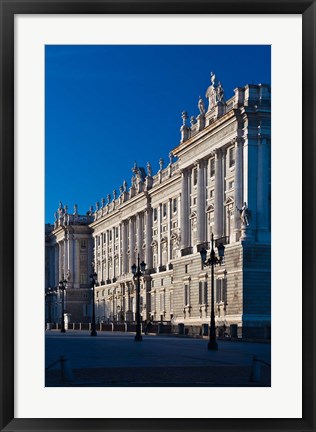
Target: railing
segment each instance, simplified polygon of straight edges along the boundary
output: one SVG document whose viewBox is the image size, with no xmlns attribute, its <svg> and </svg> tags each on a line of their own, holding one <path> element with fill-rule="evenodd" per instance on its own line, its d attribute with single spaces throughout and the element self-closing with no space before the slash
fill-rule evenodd
<svg viewBox="0 0 316 432">
<path fill-rule="evenodd" d="M 171 334 L 175 336 L 206 338 L 209 336 L 209 324 L 205 323 L 192 325 L 183 323 L 174 324 L 167 320 L 165 321 L 150 321 L 150 326 L 145 326 L 149 322 L 141 321 L 141 331 L 146 334 L 158 335 L 165 334 Z M 243 334 L 242 328 L 238 328 L 237 324 L 232 324 L 228 326 L 218 324 L 216 327 L 216 334 L 218 339 L 225 340 L 233 340 L 242 339 L 255 341 L 270 342 L 271 340 L 271 335 L 266 331 L 265 327 L 262 327 L 262 332 L 256 336 L 258 337 Z M 96 324 L 96 332 L 119 332 L 132 333 L 136 332 L 136 321 L 125 321 L 121 322 L 117 321 L 106 321 Z M 91 323 L 69 323 L 66 326 L 66 335 L 68 331 L 91 331 Z M 60 330 L 60 324 L 48 323 L 46 329 L 47 331 L 52 330 Z"/>
</svg>

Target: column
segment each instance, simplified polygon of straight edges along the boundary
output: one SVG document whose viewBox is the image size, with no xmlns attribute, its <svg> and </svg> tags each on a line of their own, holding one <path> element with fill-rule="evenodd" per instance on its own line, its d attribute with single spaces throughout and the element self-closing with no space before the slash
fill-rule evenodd
<svg viewBox="0 0 316 432">
<path fill-rule="evenodd" d="M 237 234 L 240 229 L 240 212 L 236 208 L 241 208 L 243 204 L 242 191 L 243 193 L 243 138 L 236 138 L 235 145 L 235 167 L 234 190 L 234 195 L 235 215 L 234 219 L 235 233 L 235 240 L 238 241 Z"/>
<path fill-rule="evenodd" d="M 180 210 L 181 214 L 180 219 L 181 228 L 180 226 L 181 234 L 181 249 L 186 249 L 189 245 L 189 207 L 188 184 L 188 178 L 189 178 L 187 170 L 182 170 L 181 175 L 181 205 Z"/>
<path fill-rule="evenodd" d="M 153 259 L 151 243 L 152 243 L 152 209 L 149 205 L 146 210 L 146 237 L 145 241 L 146 247 L 145 254 L 145 260 L 147 269 L 151 269 L 153 265 Z"/>
<path fill-rule="evenodd" d="M 122 247 L 121 243 L 122 229 L 122 223 L 120 223 L 118 227 L 118 276 L 122 275 L 122 255 L 121 251 Z"/>
<path fill-rule="evenodd" d="M 59 256 L 59 271 L 58 282 L 62 280 L 63 276 L 63 254 L 62 241 L 58 243 L 59 249 L 58 258 Z"/>
<path fill-rule="evenodd" d="M 160 203 L 158 207 L 157 223 L 158 233 L 158 249 L 157 253 L 158 257 L 158 261 L 157 265 L 159 268 L 162 264 L 162 258 L 161 253 L 162 255 L 161 244 L 161 232 L 162 224 L 161 226 L 162 220 L 162 204 Z"/>
<path fill-rule="evenodd" d="M 170 198 L 168 204 L 167 214 L 168 220 L 167 242 L 167 261 L 170 262 L 172 255 L 171 235 L 172 225 L 172 216 L 173 212 L 172 203 L 172 198 Z"/>
<path fill-rule="evenodd" d="M 200 159 L 197 163 L 197 245 L 205 243 L 206 239 L 206 234 L 205 230 L 206 224 L 206 213 L 205 209 L 206 201 L 205 195 L 206 189 L 204 171 L 205 161 Z"/>
<path fill-rule="evenodd" d="M 100 244 L 101 248 L 100 253 L 101 273 L 101 281 L 104 281 L 104 233 L 101 233 L 100 236 Z"/>
<path fill-rule="evenodd" d="M 66 277 L 68 264 L 67 266 L 67 233 L 65 233 L 63 245 L 63 268 L 64 280 Z"/>
<path fill-rule="evenodd" d="M 106 264 L 105 273 L 105 277 L 107 281 L 109 278 L 109 235 L 108 230 L 106 230 L 105 235 L 105 254 Z"/>
<path fill-rule="evenodd" d="M 129 220 L 129 243 L 130 255 L 130 259 L 129 272 L 131 272 L 131 267 L 135 262 L 136 264 L 135 257 L 135 251 L 134 253 L 135 246 L 135 242 L 134 225 L 134 221 L 132 217 Z"/>
<path fill-rule="evenodd" d="M 126 274 L 127 272 L 127 228 L 125 220 L 124 222 L 123 220 L 121 224 L 122 230 L 122 274 Z"/>
<path fill-rule="evenodd" d="M 59 280 L 60 282 L 59 275 L 59 267 L 60 269 L 59 262 L 59 246 L 57 243 L 54 247 L 55 252 L 54 255 L 54 285 L 55 287 L 58 286 Z"/>
<path fill-rule="evenodd" d="M 215 190 L 214 195 L 215 193 L 214 202 L 214 235 L 215 239 L 218 238 L 223 237 L 223 203 L 224 199 L 223 168 L 223 152 L 220 148 L 215 151 Z"/>
<path fill-rule="evenodd" d="M 72 288 L 74 284 L 74 249 L 73 251 L 74 245 L 74 241 L 73 237 L 74 237 L 72 233 L 69 233 L 68 236 L 68 268 L 70 272 L 70 280 Z"/>
<path fill-rule="evenodd" d="M 244 135 L 245 141 L 244 140 L 243 167 L 243 196 L 248 208 L 251 212 L 251 218 L 249 226 L 246 230 L 248 232 L 243 234 L 243 238 L 248 237 L 248 238 L 253 237 L 254 232 L 257 228 L 257 193 L 258 159 L 258 137 L 255 133 L 250 135 L 249 133 Z"/>
<path fill-rule="evenodd" d="M 94 266 L 94 270 L 98 275 L 98 266 L 97 249 L 97 236 L 95 236 L 94 239 L 94 260 L 93 258 Z M 96 277 L 99 278 L 99 275 Z"/>
<path fill-rule="evenodd" d="M 73 281 L 74 279 L 74 284 L 76 288 L 80 288 L 80 239 L 75 239 L 77 240 L 74 240 L 75 253 L 74 270 Z"/>
<path fill-rule="evenodd" d="M 84 283 L 88 283 L 89 277 L 90 275 L 93 271 L 92 266 L 92 262 L 96 262 L 97 258 L 97 253 L 95 249 L 94 251 L 93 245 L 93 241 L 92 241 L 87 237 L 86 236 L 86 240 L 88 248 L 88 260 L 86 266 L 85 273 L 87 274 L 88 280 Z"/>
<path fill-rule="evenodd" d="M 116 241 L 115 232 L 115 227 L 114 227 L 110 230 L 112 230 L 112 273 L 111 278 L 112 280 L 115 276 L 116 277 L 115 260 L 115 245 Z"/>
<path fill-rule="evenodd" d="M 269 165 L 270 161 L 269 141 L 264 137 L 259 137 L 258 146 L 258 171 L 257 194 L 257 202 L 258 214 L 257 218 L 258 240 L 266 241 L 270 241 L 269 226 L 269 199 L 270 177 L 269 173 L 270 173 Z"/>
<path fill-rule="evenodd" d="M 143 238 L 143 223 L 142 225 L 143 220 L 143 216 L 142 212 L 138 212 L 136 217 L 137 225 L 137 250 L 140 257 L 140 263 L 143 259 L 143 252 L 142 248 Z"/>
</svg>

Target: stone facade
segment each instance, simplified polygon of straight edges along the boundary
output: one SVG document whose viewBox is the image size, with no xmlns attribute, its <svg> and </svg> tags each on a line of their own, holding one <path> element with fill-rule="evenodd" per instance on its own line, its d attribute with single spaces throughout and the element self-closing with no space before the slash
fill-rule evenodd
<svg viewBox="0 0 316 432">
<path fill-rule="evenodd" d="M 91 264 L 93 261 L 93 251 L 92 232 L 89 226 L 93 219 L 92 215 L 79 215 L 75 206 L 73 215 L 68 213 L 68 208 L 60 203 L 59 207 L 55 215 L 55 220 L 54 225 L 46 226 L 46 276 L 45 281 L 46 303 L 46 322 L 55 322 L 60 323 L 61 319 L 61 293 L 57 290 L 59 281 L 65 280 L 67 286 L 65 292 L 65 322 L 87 322 L 91 322 L 91 291 L 89 277 L 92 271 Z"/>
<path fill-rule="evenodd" d="M 270 207 L 271 186 L 270 163 L 271 147 L 270 106 L 271 98 L 269 85 L 260 84 L 237 88 L 233 97 L 226 101 L 223 87 L 212 73 L 211 83 L 206 92 L 207 108 L 200 96 L 198 103 L 199 115 L 190 117 L 190 126 L 186 125 L 190 116 L 183 111 L 179 145 L 170 152 L 167 166 L 161 158 L 159 171 L 153 175 L 150 163 L 145 167 L 134 165 L 130 187 L 124 182 L 119 190 L 96 204 L 92 222 L 85 226 L 87 238 L 90 230 L 94 245 L 93 261 L 98 283 L 95 294 L 97 321 L 134 320 L 136 307 L 136 292 L 131 267 L 137 260 L 138 255 L 146 264 L 146 274 L 141 279 L 141 315 L 143 320 L 168 321 L 176 325 L 181 324 L 196 326 L 209 323 L 211 304 L 211 270 L 201 264 L 200 251 L 203 247 L 209 251 L 211 236 L 218 242 L 225 243 L 225 258 L 223 264 L 215 267 L 215 317 L 217 326 L 237 324 L 239 335 L 268 337 L 270 324 L 271 264 L 270 260 L 271 238 Z M 56 226 L 53 235 L 59 243 L 64 241 L 66 232 L 63 227 L 61 234 Z"/>
</svg>

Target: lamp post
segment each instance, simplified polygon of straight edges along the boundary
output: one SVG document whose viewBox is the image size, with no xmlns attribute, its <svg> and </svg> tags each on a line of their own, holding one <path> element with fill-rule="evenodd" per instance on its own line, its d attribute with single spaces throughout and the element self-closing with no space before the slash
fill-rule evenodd
<svg viewBox="0 0 316 432">
<path fill-rule="evenodd" d="M 95 318 L 95 287 L 97 275 L 97 273 L 94 273 L 90 275 L 90 282 L 92 290 L 92 316 L 91 331 L 90 335 L 93 336 L 97 336 Z"/>
<path fill-rule="evenodd" d="M 210 256 L 207 260 L 207 251 L 203 248 L 200 252 L 202 264 L 203 267 L 207 266 L 211 268 L 211 308 L 210 327 L 208 347 L 209 350 L 218 350 L 218 345 L 216 341 L 215 313 L 214 310 L 214 265 L 221 265 L 223 261 L 225 246 L 221 243 L 217 246 L 218 250 L 218 257 L 216 257 L 214 249 L 214 240 L 212 232 L 211 243 L 211 249 Z"/>
<path fill-rule="evenodd" d="M 143 275 L 145 271 L 146 265 L 143 261 L 139 264 L 140 258 L 138 253 L 137 266 L 134 263 L 132 267 L 132 272 L 135 278 L 136 277 L 137 277 L 137 281 L 136 300 L 136 330 L 135 341 L 142 341 L 141 329 L 140 316 L 140 276 L 142 276 Z"/>
<path fill-rule="evenodd" d="M 67 281 L 65 280 L 61 280 L 59 283 L 59 289 L 61 292 L 61 328 L 61 332 L 63 333 L 65 332 L 65 328 L 64 305 L 64 296 L 65 290 L 67 286 Z"/>
</svg>

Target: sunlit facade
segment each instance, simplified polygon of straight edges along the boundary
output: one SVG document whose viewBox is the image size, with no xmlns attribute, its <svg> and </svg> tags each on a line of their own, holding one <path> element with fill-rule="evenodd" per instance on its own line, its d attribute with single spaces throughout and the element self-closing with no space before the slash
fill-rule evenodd
<svg viewBox="0 0 316 432">
<path fill-rule="evenodd" d="M 229 329 L 237 325 L 239 336 L 269 338 L 271 317 L 271 214 L 271 168 L 270 86 L 262 84 L 237 88 L 233 97 L 226 101 L 223 87 L 212 73 L 210 86 L 206 91 L 206 105 L 201 97 L 198 103 L 198 114 L 195 118 L 183 111 L 179 145 L 170 150 L 167 163 L 160 159 L 158 172 L 154 173 L 150 162 L 144 167 L 133 166 L 130 185 L 125 181 L 119 188 L 96 205 L 85 233 L 92 239 L 90 271 L 98 273 L 95 300 L 97 321 L 131 321 L 135 320 L 136 292 L 131 267 L 139 259 L 146 263 L 146 273 L 141 279 L 141 320 L 162 321 L 196 327 L 210 323 L 211 291 L 210 269 L 201 265 L 200 249 L 205 248 L 209 254 L 211 237 L 225 245 L 225 258 L 223 264 L 215 267 L 215 317 L 217 326 Z M 56 243 L 61 247 L 59 228 L 55 227 L 51 235 L 56 237 Z M 59 262 L 59 277 L 67 267 Z M 76 280 L 81 278 L 73 267 Z"/>
</svg>

